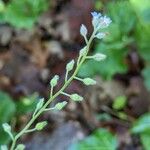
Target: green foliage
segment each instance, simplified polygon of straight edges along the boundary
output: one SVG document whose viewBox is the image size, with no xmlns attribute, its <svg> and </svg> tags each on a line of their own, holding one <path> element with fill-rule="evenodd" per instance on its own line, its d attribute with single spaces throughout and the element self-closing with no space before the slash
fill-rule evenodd
<svg viewBox="0 0 150 150">
<path fill-rule="evenodd" d="M 134 133 L 140 133 L 145 132 L 149 130 L 150 132 L 150 113 L 146 114 L 140 117 L 134 124 L 132 129 L 130 130 Z"/>
<path fill-rule="evenodd" d="M 23 97 L 16 103 L 17 111 L 17 115 L 22 115 L 33 112 L 34 111 L 38 101 L 37 102 L 38 98 L 38 94 L 36 93 L 27 97 Z"/>
<path fill-rule="evenodd" d="M 141 133 L 141 136 L 140 134 L 142 145 L 143 143 L 144 150 L 150 150 L 150 132 L 146 133 Z"/>
<path fill-rule="evenodd" d="M 9 139 L 6 133 L 3 131 L 2 124 L 6 122 L 10 122 L 12 118 L 15 114 L 16 109 L 15 105 L 13 101 L 9 95 L 1 91 L 0 92 L 0 144 L 4 144 L 8 143 Z"/>
<path fill-rule="evenodd" d="M 99 129 L 96 131 L 91 135 L 78 143 L 72 145 L 68 150 L 93 150 L 91 149 L 96 150 L 117 150 L 118 145 L 117 138 L 108 131 L 109 130 L 103 129 Z"/>
<path fill-rule="evenodd" d="M 119 96 L 114 100 L 113 104 L 112 108 L 113 106 L 113 109 L 118 110 L 123 109 L 126 105 L 127 100 L 126 96 Z"/>
<path fill-rule="evenodd" d="M 146 23 L 150 23 L 150 16 L 149 18 L 150 14 L 150 10 L 149 12 L 150 6 L 150 1 L 148 0 L 139 1 L 135 0 L 130 0 L 130 1 L 134 8 L 136 12 L 139 17 L 140 20 L 141 18 L 142 23 L 144 21 Z"/>
<path fill-rule="evenodd" d="M 135 122 L 133 125 L 132 130 L 131 128 L 131 132 L 135 134 L 139 134 L 141 139 L 142 145 L 143 143 L 144 150 L 150 150 L 150 141 L 149 143 L 150 139 L 150 113 L 146 114 L 142 116 L 136 121 Z"/>
<path fill-rule="evenodd" d="M 48 1 L 46 0 L 11 0 L 5 7 L 1 12 L 0 10 L 0 22 L 5 23 L 9 23 L 14 26 L 18 28 L 31 28 L 37 20 L 40 14 L 46 10 L 47 10 L 48 6 Z"/>
<path fill-rule="evenodd" d="M 137 50 L 140 55 L 143 59 L 145 61 L 146 67 L 144 70 L 143 76 L 147 87 L 150 89 L 150 76 L 147 75 L 149 71 L 149 66 L 148 62 L 150 62 L 150 47 L 149 43 L 150 35 L 150 19 L 149 14 L 150 4 L 149 0 L 140 1 L 136 0 L 124 0 L 126 1 L 111 2 L 107 3 L 105 8 L 107 11 L 109 15 L 112 20 L 112 24 L 109 28 L 109 36 L 107 36 L 101 43 L 97 42 L 95 45 L 95 49 L 94 53 L 101 52 L 107 55 L 107 58 L 101 63 L 93 63 L 89 61 L 85 64 L 84 65 L 80 71 L 79 75 L 83 77 L 87 76 L 93 76 L 97 74 L 101 75 L 104 79 L 111 79 L 115 73 L 125 73 L 127 70 L 127 66 L 125 63 L 125 58 L 126 56 L 129 52 L 129 47 L 136 44 Z"/>
<path fill-rule="evenodd" d="M 150 67 L 146 67 L 143 71 L 143 76 L 145 80 L 145 82 L 144 80 L 145 84 L 150 91 Z"/>
</svg>

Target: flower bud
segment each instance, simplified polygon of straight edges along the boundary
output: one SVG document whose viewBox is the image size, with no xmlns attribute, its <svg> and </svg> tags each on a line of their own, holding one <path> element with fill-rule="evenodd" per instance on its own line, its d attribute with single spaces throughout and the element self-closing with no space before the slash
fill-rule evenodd
<svg viewBox="0 0 150 150">
<path fill-rule="evenodd" d="M 56 75 L 51 79 L 50 83 L 52 87 L 56 86 L 58 82 L 59 78 L 59 77 L 60 76 Z"/>
<path fill-rule="evenodd" d="M 66 106 L 67 102 L 66 101 L 62 101 L 64 102 L 57 103 L 55 106 L 56 109 L 61 110 Z"/>
<path fill-rule="evenodd" d="M 95 85 L 96 83 L 96 81 L 90 78 L 84 78 L 83 81 L 84 84 L 87 85 Z"/>
<path fill-rule="evenodd" d="M 47 123 L 48 122 L 45 121 L 37 123 L 35 127 L 37 131 L 38 130 L 39 131 L 43 129 L 47 124 Z"/>
<path fill-rule="evenodd" d="M 19 144 L 15 150 L 24 150 L 25 149 L 25 145 L 21 144 Z"/>
<path fill-rule="evenodd" d="M 80 34 L 84 37 L 86 37 L 87 33 L 87 29 L 85 25 L 82 24 L 80 28 Z"/>
<path fill-rule="evenodd" d="M 93 18 L 92 19 L 92 24 L 95 29 L 97 28 L 99 24 L 99 20 L 101 16 L 101 13 L 93 12 L 91 14 Z"/>
<path fill-rule="evenodd" d="M 36 110 L 38 110 L 43 106 L 44 102 L 44 98 L 41 98 L 37 104 L 36 106 Z"/>
<path fill-rule="evenodd" d="M 99 33 L 95 35 L 96 38 L 101 39 L 105 37 L 106 35 L 106 33 Z"/>
<path fill-rule="evenodd" d="M 7 123 L 5 123 L 2 125 L 5 132 L 10 133 L 11 131 L 11 126 Z"/>
<path fill-rule="evenodd" d="M 66 65 L 66 69 L 68 72 L 72 70 L 74 66 L 75 63 L 74 60 L 72 60 Z"/>
<path fill-rule="evenodd" d="M 87 47 L 86 46 L 80 50 L 79 54 L 80 56 L 84 56 L 85 55 L 87 51 Z"/>
<path fill-rule="evenodd" d="M 71 97 L 70 98 L 74 101 L 82 101 L 83 99 L 84 98 L 77 94 L 73 94 L 69 96 Z"/>
<path fill-rule="evenodd" d="M 8 150 L 8 149 L 6 145 L 1 145 L 0 149 L 1 147 L 1 150 Z"/>
<path fill-rule="evenodd" d="M 95 54 L 92 58 L 97 61 L 100 61 L 105 59 L 106 57 L 107 56 L 101 53 L 96 53 L 98 54 Z"/>
</svg>

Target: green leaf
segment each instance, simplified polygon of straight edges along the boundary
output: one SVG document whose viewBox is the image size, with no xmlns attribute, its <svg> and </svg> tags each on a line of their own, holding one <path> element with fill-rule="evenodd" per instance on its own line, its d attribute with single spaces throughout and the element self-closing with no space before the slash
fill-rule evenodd
<svg viewBox="0 0 150 150">
<path fill-rule="evenodd" d="M 150 90 L 150 67 L 146 67 L 146 69 L 145 67 L 142 73 L 142 74 L 144 78 L 144 82 L 148 90 Z"/>
<path fill-rule="evenodd" d="M 112 108 L 113 106 L 113 109 L 118 110 L 123 109 L 126 105 L 127 100 L 126 96 L 119 96 L 114 100 L 113 104 Z"/>
<path fill-rule="evenodd" d="M 112 20 L 112 22 L 116 23 L 118 25 L 119 25 L 118 31 L 119 30 L 121 31 L 121 33 L 126 34 L 130 32 L 134 27 L 136 19 L 136 17 L 132 8 L 129 2 L 127 1 L 120 1 L 118 2 L 112 2 L 108 3 L 107 7 L 108 15 Z"/>
<path fill-rule="evenodd" d="M 88 61 L 82 65 L 78 73 L 78 76 L 81 77 L 85 77 L 90 76 L 91 77 L 95 75 L 95 69 L 94 69 L 96 66 L 96 62 L 94 61 Z M 91 67 L 92 66 L 94 67 Z"/>
<path fill-rule="evenodd" d="M 11 97 L 7 94 L 1 91 L 0 92 L 0 123 L 4 123 L 10 121 L 10 120 L 14 114 L 15 112 L 15 105 Z"/>
<path fill-rule="evenodd" d="M 150 113 L 146 113 L 148 114 L 145 114 L 142 116 L 136 121 L 135 121 L 131 130 L 131 132 L 137 134 L 137 132 L 140 136 L 141 142 L 143 146 L 144 150 L 150 150 Z"/>
<path fill-rule="evenodd" d="M 134 8 L 136 13 L 137 13 L 138 16 L 140 20 L 140 21 L 144 22 L 143 21 L 147 23 L 150 23 L 150 16 L 149 18 L 150 14 L 150 10 L 149 12 L 150 8 L 150 1 L 148 0 L 141 0 L 143 1 L 137 0 L 130 0 L 130 1 Z"/>
<path fill-rule="evenodd" d="M 8 133 L 5 133 L 2 127 L 2 124 L 7 122 L 11 122 L 10 121 L 14 115 L 16 110 L 15 104 L 12 99 L 7 93 L 0 91 L 0 144 L 4 144 L 8 143 L 9 139 L 8 135 L 6 134 Z"/>
<path fill-rule="evenodd" d="M 99 129 L 96 131 L 90 136 L 86 138 L 78 143 L 72 145 L 69 149 L 70 150 L 93 150 L 91 149 L 96 150 L 117 150 L 118 144 L 118 142 L 115 136 L 111 134 L 108 130 L 104 129 Z"/>
<path fill-rule="evenodd" d="M 150 150 L 150 132 L 146 133 L 142 133 L 140 136 L 142 144 L 144 148 L 144 150 Z"/>
<path fill-rule="evenodd" d="M 34 94 L 33 94 L 27 97 L 23 97 L 16 103 L 17 111 L 17 115 L 23 115 L 27 113 L 33 112 L 35 109 L 38 102 L 38 94 L 36 93 Z"/>
<path fill-rule="evenodd" d="M 145 132 L 150 131 L 150 113 L 146 113 L 148 114 L 145 114 L 142 116 L 136 121 L 135 121 L 131 130 L 132 133 L 141 133 Z"/>
<path fill-rule="evenodd" d="M 46 0 L 13 0 L 9 2 L 5 9 L 5 10 L 2 15 L 4 16 L 0 18 L 5 18 L 2 20 L 0 20 L 1 21 L 9 23 L 14 26 L 18 28 L 32 28 L 32 27 L 37 20 L 41 13 L 48 9 L 48 1 Z"/>
</svg>

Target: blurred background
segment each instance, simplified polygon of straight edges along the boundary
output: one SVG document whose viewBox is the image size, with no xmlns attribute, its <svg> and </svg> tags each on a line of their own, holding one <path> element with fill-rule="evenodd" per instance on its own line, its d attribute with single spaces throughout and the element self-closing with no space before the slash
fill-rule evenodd
<svg viewBox="0 0 150 150">
<path fill-rule="evenodd" d="M 49 84 L 50 79 L 56 74 L 61 75 L 60 84 L 56 89 L 56 91 L 61 87 L 65 73 L 65 66 L 68 61 L 74 58 L 78 57 L 78 53 L 85 43 L 79 33 L 80 26 L 83 22 L 87 27 L 90 35 L 92 31 L 91 18 L 91 11 L 97 11 L 108 16 L 113 20 L 108 30 L 108 36 L 101 41 L 94 41 L 90 53 L 93 54 L 97 52 L 101 52 L 107 55 L 107 59 L 98 63 L 91 60 L 84 63 L 79 72 L 79 77 L 92 77 L 97 81 L 97 85 L 88 87 L 83 85 L 77 81 L 73 81 L 71 85 L 66 89 L 68 93 L 76 92 L 84 97 L 83 103 L 75 103 L 65 97 L 60 97 L 53 102 L 52 105 L 63 100 L 67 100 L 68 104 L 63 111 L 54 111 L 41 115 L 37 122 L 47 120 L 49 125 L 41 132 L 37 132 L 23 136 L 19 142 L 25 144 L 27 150 L 123 150 L 150 150 L 150 48 L 150 0 L 0 0 L 0 145 L 10 143 L 10 139 L 3 131 L 2 124 L 6 122 L 11 124 L 15 133 L 24 127 L 35 108 L 39 98 L 43 97 L 47 100 L 50 91 Z"/>
</svg>

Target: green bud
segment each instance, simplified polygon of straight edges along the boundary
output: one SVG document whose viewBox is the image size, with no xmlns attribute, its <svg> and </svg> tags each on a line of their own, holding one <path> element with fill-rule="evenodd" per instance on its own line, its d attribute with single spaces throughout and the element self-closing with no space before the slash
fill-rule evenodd
<svg viewBox="0 0 150 150">
<path fill-rule="evenodd" d="M 70 98 L 74 101 L 82 101 L 83 99 L 84 98 L 77 94 L 73 94 L 69 96 L 71 97 Z"/>
<path fill-rule="evenodd" d="M 41 98 L 37 104 L 36 106 L 36 110 L 38 110 L 43 106 L 44 102 L 44 98 Z"/>
<path fill-rule="evenodd" d="M 66 69 L 68 72 L 72 70 L 74 66 L 75 63 L 74 60 L 72 60 L 66 65 Z"/>
<path fill-rule="evenodd" d="M 8 149 L 6 145 L 1 145 L 0 149 L 1 147 L 1 150 L 8 150 Z"/>
<path fill-rule="evenodd" d="M 37 123 L 35 127 L 37 131 L 38 130 L 39 131 L 43 129 L 47 124 L 47 123 L 48 122 L 45 121 Z"/>
<path fill-rule="evenodd" d="M 67 102 L 66 101 L 62 101 L 64 102 L 57 103 L 55 106 L 56 109 L 60 110 L 64 108 L 66 106 Z"/>
<path fill-rule="evenodd" d="M 50 83 L 52 87 L 56 86 L 58 82 L 59 78 L 59 77 L 60 76 L 56 75 L 51 79 Z"/>
<path fill-rule="evenodd" d="M 19 144 L 16 148 L 15 150 L 24 150 L 25 149 L 25 145 L 21 144 Z"/>
<path fill-rule="evenodd" d="M 86 46 L 80 50 L 79 54 L 80 56 L 84 56 L 85 55 L 87 51 L 87 47 Z"/>
<path fill-rule="evenodd" d="M 99 53 L 98 53 L 93 56 L 92 57 L 94 60 L 99 61 L 104 60 L 106 57 L 106 55 Z"/>
<path fill-rule="evenodd" d="M 105 37 L 106 35 L 106 33 L 98 33 L 95 37 L 99 39 L 101 39 Z"/>
<path fill-rule="evenodd" d="M 8 133 L 8 134 L 12 140 L 14 139 L 13 134 L 11 132 L 11 127 L 8 123 L 4 123 L 3 125 L 2 123 L 2 126 L 5 132 Z"/>
<path fill-rule="evenodd" d="M 87 85 L 95 85 L 96 83 L 96 81 L 90 78 L 84 78 L 83 81 L 84 84 Z"/>
<path fill-rule="evenodd" d="M 82 24 L 80 28 L 80 34 L 84 37 L 86 37 L 88 31 L 87 30 L 86 26 Z"/>
<path fill-rule="evenodd" d="M 2 125 L 5 132 L 10 133 L 11 131 L 11 126 L 7 123 L 5 123 Z"/>
</svg>

